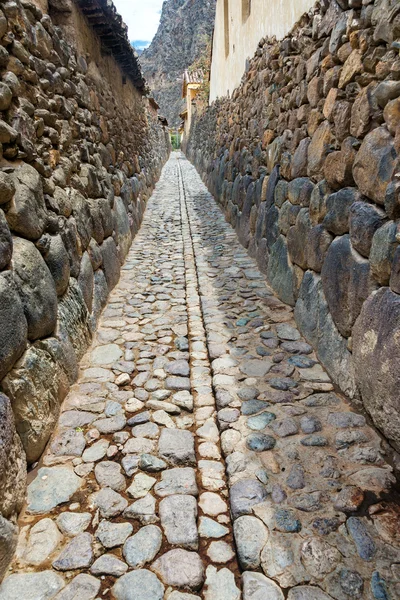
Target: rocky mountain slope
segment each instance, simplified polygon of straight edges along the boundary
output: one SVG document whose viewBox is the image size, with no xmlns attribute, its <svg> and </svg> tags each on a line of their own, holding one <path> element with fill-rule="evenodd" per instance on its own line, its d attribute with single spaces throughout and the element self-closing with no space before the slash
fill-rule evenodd
<svg viewBox="0 0 400 600">
<path fill-rule="evenodd" d="M 181 107 L 182 72 L 187 68 L 204 52 L 213 30 L 215 15 L 215 0 L 166 0 L 163 5 L 162 13 L 158 31 L 151 44 L 143 53 L 140 59 L 145 76 L 161 109 L 161 113 L 167 117 L 171 126 L 176 126 L 180 123 L 179 115 Z"/>
</svg>

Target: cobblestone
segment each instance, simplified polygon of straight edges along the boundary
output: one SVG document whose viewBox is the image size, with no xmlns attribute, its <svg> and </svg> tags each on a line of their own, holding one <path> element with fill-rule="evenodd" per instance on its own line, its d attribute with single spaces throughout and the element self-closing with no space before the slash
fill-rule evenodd
<svg viewBox="0 0 400 600">
<path fill-rule="evenodd" d="M 100 598 L 122 600 L 183 600 L 195 598 L 206 600 L 275 600 L 382 599 L 399 597 L 400 579 L 400 512 L 391 495 L 394 478 L 379 436 L 334 388 L 310 347 L 300 336 L 293 317 L 293 309 L 277 300 L 190 164 L 180 154 L 173 154 L 147 207 L 144 221 L 122 269 L 120 282 L 109 297 L 93 346 L 81 362 L 79 379 L 63 405 L 59 423 L 37 473 L 29 487 L 27 511 L 21 515 L 20 543 L 9 575 L 0 588 L 0 598 L 6 600 L 43 598 Z M 32 543 L 37 537 L 41 545 L 32 555 Z"/>
</svg>

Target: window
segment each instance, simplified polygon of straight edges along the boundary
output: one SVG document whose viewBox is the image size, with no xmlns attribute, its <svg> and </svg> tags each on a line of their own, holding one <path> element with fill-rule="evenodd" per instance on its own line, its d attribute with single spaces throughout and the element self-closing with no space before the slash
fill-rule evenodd
<svg viewBox="0 0 400 600">
<path fill-rule="evenodd" d="M 226 57 L 228 57 L 230 49 L 229 23 L 229 0 L 224 0 L 224 27 L 225 49 L 225 53 Z"/>
<path fill-rule="evenodd" d="M 242 22 L 244 23 L 249 17 L 251 13 L 251 0 L 242 0 Z"/>
</svg>

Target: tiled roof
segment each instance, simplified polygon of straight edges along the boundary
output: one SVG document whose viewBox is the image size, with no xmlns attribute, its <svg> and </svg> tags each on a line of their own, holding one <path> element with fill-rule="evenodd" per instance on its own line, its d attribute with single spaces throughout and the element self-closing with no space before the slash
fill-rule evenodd
<svg viewBox="0 0 400 600">
<path fill-rule="evenodd" d="M 197 69 L 199 70 L 195 70 L 191 71 L 185 70 L 184 75 L 184 82 L 186 85 L 189 84 L 202 84 L 204 81 L 205 75 L 203 70 L 201 69 Z"/>
<path fill-rule="evenodd" d="M 195 70 L 184 70 L 183 80 L 182 93 L 182 97 L 185 98 L 187 93 L 187 86 L 191 84 L 203 84 L 205 77 L 205 73 L 202 69 Z"/>
<path fill-rule="evenodd" d="M 145 92 L 147 87 L 146 82 L 142 73 L 137 54 L 130 42 L 128 36 L 128 29 L 111 0 L 75 0 L 80 9 L 83 13 L 101 41 L 103 52 L 114 57 L 124 74 L 131 79 L 134 85 L 140 90 Z"/>
</svg>

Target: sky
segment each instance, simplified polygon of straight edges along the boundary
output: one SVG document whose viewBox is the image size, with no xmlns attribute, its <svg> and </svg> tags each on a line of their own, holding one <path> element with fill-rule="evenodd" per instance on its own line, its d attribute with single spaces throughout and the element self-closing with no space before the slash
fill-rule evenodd
<svg viewBox="0 0 400 600">
<path fill-rule="evenodd" d="M 118 11 L 122 16 L 129 29 L 129 37 L 131 41 L 137 41 L 150 43 L 157 30 L 160 18 L 163 0 L 113 0 Z M 138 48 L 142 47 L 149 44 L 137 44 Z"/>
</svg>

